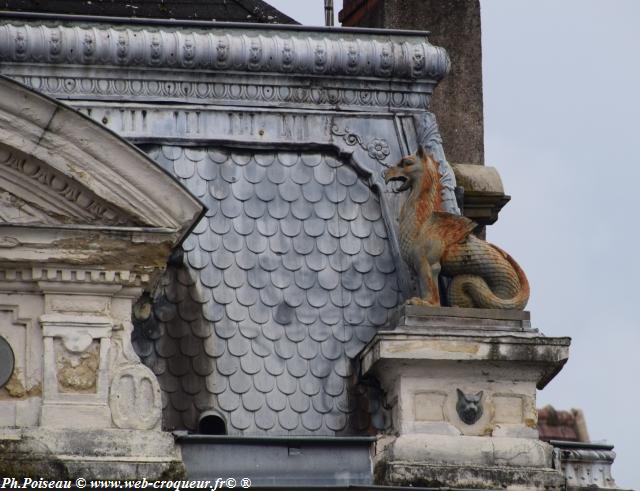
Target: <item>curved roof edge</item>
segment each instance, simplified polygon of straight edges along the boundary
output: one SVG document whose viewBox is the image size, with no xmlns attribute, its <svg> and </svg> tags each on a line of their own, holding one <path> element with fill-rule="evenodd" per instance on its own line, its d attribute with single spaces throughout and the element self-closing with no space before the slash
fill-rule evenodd
<svg viewBox="0 0 640 491">
<path fill-rule="evenodd" d="M 27 87 L 4 76 L 0 76 L 0 143 L 21 153 L 44 163 L 57 175 L 76 182 L 107 203 L 120 210 L 144 227 L 161 228 L 176 231 L 180 240 L 203 213 L 204 206 L 177 181 L 140 150 L 117 135 L 69 106 Z"/>
</svg>

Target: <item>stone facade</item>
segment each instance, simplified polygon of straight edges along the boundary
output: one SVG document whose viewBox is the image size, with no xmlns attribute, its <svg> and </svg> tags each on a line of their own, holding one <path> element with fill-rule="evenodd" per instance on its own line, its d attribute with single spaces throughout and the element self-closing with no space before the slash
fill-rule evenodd
<svg viewBox="0 0 640 491">
<path fill-rule="evenodd" d="M 506 199 L 497 173 L 489 167 L 449 164 L 431 104 L 435 88 L 450 68 L 449 55 L 418 31 L 300 29 L 294 26 L 224 26 L 208 23 L 45 17 L 34 14 L 5 14 L 0 22 L 0 86 L 0 333 L 15 354 L 10 377 L 0 391 L 0 471 L 8 476 L 160 479 L 183 475 L 191 477 L 214 478 L 231 471 L 220 463 L 246 471 L 247 456 L 263 459 L 255 467 L 255 485 L 282 485 L 276 474 L 295 467 L 287 486 L 377 484 L 520 489 L 566 489 L 562 468 L 584 468 L 537 438 L 535 396 L 566 362 L 569 340 L 546 337 L 531 328 L 527 313 L 401 307 L 414 290 L 414 280 L 399 255 L 397 217 L 403 198 L 384 185 L 382 172 L 421 145 L 436 158 L 444 191 L 440 197 L 447 212 L 472 215 L 481 225 L 492 222 Z M 464 184 L 469 201 L 456 200 L 456 180 Z"/>
<path fill-rule="evenodd" d="M 173 245 L 180 241 L 202 211 L 201 205 L 141 152 L 77 112 L 5 78 L 0 79 L 0 131 L 2 170 L 0 174 L 2 247 L 0 269 L 0 334 L 14 353 L 10 379 L 0 389 L 0 438 L 3 450 L 0 460 L 0 475 L 9 476 L 58 477 L 76 475 L 135 477 L 140 468 L 150 476 L 181 467 L 179 452 L 170 437 L 160 431 L 162 402 L 158 380 L 131 349 L 131 306 L 146 286 L 158 276 Z M 152 183 L 154 191 L 141 191 Z M 120 446 L 124 434 L 128 443 Z"/>
</svg>

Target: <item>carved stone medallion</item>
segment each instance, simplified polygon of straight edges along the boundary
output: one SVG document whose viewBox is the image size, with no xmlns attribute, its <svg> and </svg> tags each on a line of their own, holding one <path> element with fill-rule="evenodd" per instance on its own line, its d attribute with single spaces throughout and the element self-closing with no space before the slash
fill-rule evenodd
<svg viewBox="0 0 640 491">
<path fill-rule="evenodd" d="M 483 390 L 475 394 L 465 394 L 459 389 L 457 389 L 458 400 L 457 403 L 456 408 L 458 415 L 463 422 L 468 425 L 471 425 L 477 422 L 483 414 L 482 400 Z"/>
</svg>

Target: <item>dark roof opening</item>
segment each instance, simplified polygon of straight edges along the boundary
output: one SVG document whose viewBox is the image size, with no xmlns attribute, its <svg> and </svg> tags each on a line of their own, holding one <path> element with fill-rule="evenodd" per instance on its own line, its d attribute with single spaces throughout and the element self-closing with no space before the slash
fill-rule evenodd
<svg viewBox="0 0 640 491">
<path fill-rule="evenodd" d="M 206 435 L 226 435 L 227 433 L 226 423 L 222 417 L 216 414 L 210 414 L 205 413 L 199 420 L 198 429 L 198 433 Z"/>
</svg>

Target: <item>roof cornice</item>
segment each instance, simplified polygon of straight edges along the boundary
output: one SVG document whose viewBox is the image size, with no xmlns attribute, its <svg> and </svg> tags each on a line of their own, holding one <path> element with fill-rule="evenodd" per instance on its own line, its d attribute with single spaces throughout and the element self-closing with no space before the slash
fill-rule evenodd
<svg viewBox="0 0 640 491">
<path fill-rule="evenodd" d="M 436 82 L 443 78 L 449 69 L 449 59 L 445 50 L 429 43 L 424 32 L 398 31 L 343 29 L 314 29 L 295 26 L 273 26 L 217 23 L 129 21 L 122 25 L 122 19 L 105 24 L 104 19 L 74 16 L 49 17 L 0 12 L 0 62 L 89 65 L 222 72 L 277 73 L 306 76 L 361 77 L 402 82 Z"/>
</svg>

